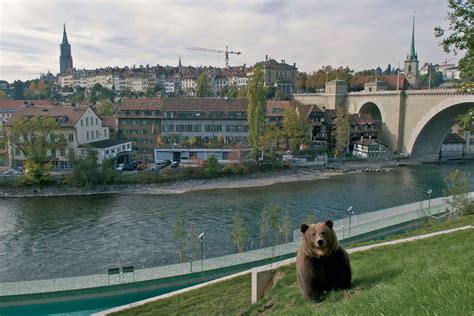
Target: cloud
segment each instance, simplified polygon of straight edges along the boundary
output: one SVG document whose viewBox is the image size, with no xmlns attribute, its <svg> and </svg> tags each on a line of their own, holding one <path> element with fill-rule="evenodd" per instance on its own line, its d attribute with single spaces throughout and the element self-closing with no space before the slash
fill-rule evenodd
<svg viewBox="0 0 474 316">
<path fill-rule="evenodd" d="M 427 61 L 440 62 L 445 56 L 433 34 L 434 25 L 445 24 L 446 4 L 425 0 L 414 1 L 402 0 L 396 2 L 368 0 L 352 1 L 345 0 L 291 1 L 276 0 L 272 1 L 233 0 L 227 1 L 155 1 L 137 0 L 105 1 L 1 0 L 0 19 L 0 78 L 10 81 L 35 77 L 41 72 L 51 71 L 55 73 L 59 70 L 59 44 L 62 38 L 62 24 L 66 23 L 69 41 L 72 46 L 74 66 L 78 68 L 93 68 L 109 66 L 170 64 L 175 66 L 180 55 L 185 65 L 205 65 L 224 66 L 224 54 L 187 50 L 192 46 L 215 48 L 229 45 L 230 49 L 241 51 L 242 56 L 230 55 L 231 64 L 252 64 L 263 59 L 266 54 L 278 60 L 284 59 L 289 63 L 295 62 L 301 71 L 313 71 L 324 65 L 347 65 L 356 70 L 403 62 L 410 45 L 412 10 L 417 10 L 416 35 L 416 44 L 421 62 Z"/>
</svg>

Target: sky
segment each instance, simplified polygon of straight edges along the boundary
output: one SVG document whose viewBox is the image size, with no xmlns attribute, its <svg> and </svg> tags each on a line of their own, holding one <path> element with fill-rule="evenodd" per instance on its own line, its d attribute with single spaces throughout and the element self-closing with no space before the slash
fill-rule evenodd
<svg viewBox="0 0 474 316">
<path fill-rule="evenodd" d="M 89 69 L 111 66 L 168 65 L 176 66 L 180 55 L 184 65 L 225 67 L 224 54 L 189 50 L 188 47 L 224 49 L 227 44 L 231 50 L 243 52 L 240 56 L 230 54 L 230 65 L 252 65 L 265 59 L 265 54 L 279 61 L 284 60 L 289 64 L 295 63 L 299 71 L 311 72 L 325 65 L 346 66 L 356 70 L 402 65 L 410 46 L 413 11 L 416 11 L 415 43 L 420 65 L 428 61 L 439 63 L 457 56 L 445 54 L 439 45 L 439 39 L 435 38 L 433 28 L 438 25 L 446 27 L 447 0 L 303 0 L 299 1 L 285 0 L 264 1 L 244 0 L 175 1 L 155 0 L 0 0 L 0 80 L 12 81 L 33 79 L 48 71 L 59 73 L 59 45 L 62 39 L 63 23 L 65 23 L 72 52 L 74 67 Z"/>
</svg>

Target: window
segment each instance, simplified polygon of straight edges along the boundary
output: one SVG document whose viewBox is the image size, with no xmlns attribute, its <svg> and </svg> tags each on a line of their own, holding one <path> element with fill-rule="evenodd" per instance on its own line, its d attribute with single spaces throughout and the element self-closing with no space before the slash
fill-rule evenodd
<svg viewBox="0 0 474 316">
<path fill-rule="evenodd" d="M 99 132 L 100 131 L 96 130 L 96 138 L 99 139 Z"/>
<path fill-rule="evenodd" d="M 147 129 L 143 129 L 142 132 L 142 134 L 145 134 L 143 135 L 147 134 Z"/>
<path fill-rule="evenodd" d="M 92 140 L 96 139 L 94 137 L 94 133 L 92 130 L 91 135 Z"/>
<path fill-rule="evenodd" d="M 194 125 L 193 127 L 193 131 L 196 132 L 201 132 L 201 125 Z"/>
<path fill-rule="evenodd" d="M 86 134 L 86 139 L 89 140 L 89 131 L 87 131 Z"/>
<path fill-rule="evenodd" d="M 99 120 L 100 119 L 96 118 L 96 125 L 99 125 Z"/>
<path fill-rule="evenodd" d="M 211 118 L 219 118 L 223 117 L 223 114 L 225 114 L 221 111 L 209 111 L 208 113 L 208 117 Z"/>
<path fill-rule="evenodd" d="M 65 157 L 65 149 L 64 148 L 60 148 L 60 155 L 61 157 Z"/>
<path fill-rule="evenodd" d="M 80 126 L 83 127 L 83 119 L 81 119 L 80 122 Z"/>
<path fill-rule="evenodd" d="M 51 156 L 52 158 L 56 158 L 56 150 L 57 149 L 53 148 L 51 150 Z"/>
<path fill-rule="evenodd" d="M 68 134 L 68 138 L 69 142 L 73 142 L 74 140 L 74 134 Z"/>
<path fill-rule="evenodd" d="M 89 119 L 90 118 L 86 117 L 86 126 L 89 126 Z"/>
<path fill-rule="evenodd" d="M 104 137 L 107 138 L 107 130 L 108 129 L 104 128 Z"/>
</svg>

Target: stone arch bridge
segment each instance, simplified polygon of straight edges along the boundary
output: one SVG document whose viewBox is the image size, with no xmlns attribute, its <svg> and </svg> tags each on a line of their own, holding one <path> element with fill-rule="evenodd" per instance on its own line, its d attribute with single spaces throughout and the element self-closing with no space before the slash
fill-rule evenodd
<svg viewBox="0 0 474 316">
<path fill-rule="evenodd" d="M 438 159 L 442 142 L 454 123 L 457 116 L 466 113 L 469 109 L 474 107 L 474 94 L 462 94 L 454 89 L 393 91 L 357 92 L 345 92 L 334 89 L 326 93 L 304 94 L 294 94 L 295 99 L 305 104 L 316 104 L 321 108 L 334 109 L 340 106 L 345 106 L 350 113 L 370 113 L 374 118 L 382 121 L 382 130 L 379 139 L 393 152 L 410 154 L 414 158 Z"/>
</svg>

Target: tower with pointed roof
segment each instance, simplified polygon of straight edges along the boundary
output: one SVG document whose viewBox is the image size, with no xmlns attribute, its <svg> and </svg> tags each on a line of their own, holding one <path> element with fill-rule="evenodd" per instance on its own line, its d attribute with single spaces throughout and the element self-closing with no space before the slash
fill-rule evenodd
<svg viewBox="0 0 474 316">
<path fill-rule="evenodd" d="M 411 87 L 417 88 L 418 84 L 419 74 L 419 63 L 417 54 L 415 48 L 415 40 L 414 31 L 415 19 L 415 15 L 413 15 L 412 34 L 410 50 L 404 63 L 404 72 L 405 76 Z"/>
<path fill-rule="evenodd" d="M 68 42 L 65 25 L 64 23 L 63 30 L 63 37 L 62 42 L 60 45 L 60 60 L 59 58 L 60 66 L 60 74 L 64 74 L 67 70 L 72 70 L 73 68 L 73 61 L 71 53 L 71 46 Z"/>
</svg>

